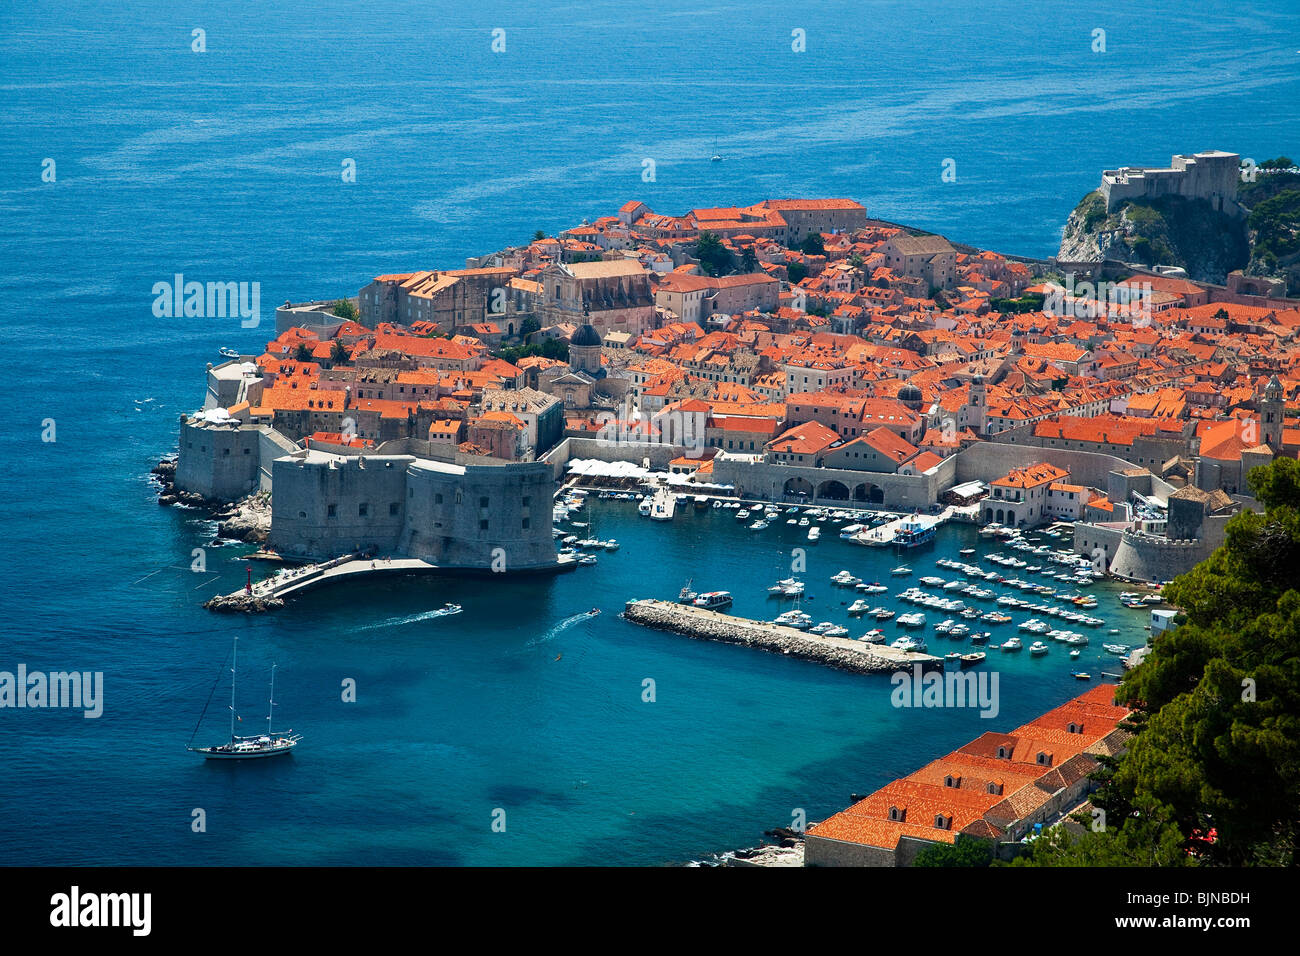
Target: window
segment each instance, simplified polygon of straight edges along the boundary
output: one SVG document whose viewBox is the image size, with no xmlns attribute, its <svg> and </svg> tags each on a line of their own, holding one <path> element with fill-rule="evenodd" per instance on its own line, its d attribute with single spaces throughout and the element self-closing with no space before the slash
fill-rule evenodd
<svg viewBox="0 0 1300 956">
<path fill-rule="evenodd" d="M 394 516 L 398 515 L 399 507 L 398 503 L 390 503 L 389 508 L 389 516 Z"/>
<path fill-rule="evenodd" d="M 358 507 L 358 516 L 363 517 L 368 516 L 368 503 L 361 503 Z"/>
<path fill-rule="evenodd" d="M 523 496 L 522 501 L 522 506 L 526 508 L 530 506 L 531 500 L 531 496 Z"/>
<path fill-rule="evenodd" d="M 479 521 L 479 530 L 488 530 L 488 525 L 489 523 L 487 519 L 484 519 Z"/>
<path fill-rule="evenodd" d="M 480 508 L 489 508 L 489 498 L 485 496 L 480 498 L 479 503 Z"/>
<path fill-rule="evenodd" d="M 336 504 L 329 504 L 327 508 L 327 513 L 328 517 L 336 517 Z"/>
<path fill-rule="evenodd" d="M 530 517 L 523 517 L 521 524 L 523 530 L 528 530 L 530 527 Z"/>
<path fill-rule="evenodd" d="M 443 504 L 443 498 L 442 494 L 435 494 L 434 498 L 435 500 L 435 504 Z"/>
</svg>

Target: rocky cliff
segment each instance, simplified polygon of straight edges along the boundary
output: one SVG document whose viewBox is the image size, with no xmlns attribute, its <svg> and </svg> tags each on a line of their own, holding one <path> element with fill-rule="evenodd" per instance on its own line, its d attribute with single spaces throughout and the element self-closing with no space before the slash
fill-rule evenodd
<svg viewBox="0 0 1300 956">
<path fill-rule="evenodd" d="M 1206 201 L 1171 197 L 1139 202 L 1127 202 L 1108 215 L 1101 194 L 1095 191 L 1085 196 L 1071 213 L 1064 228 L 1058 258 L 1073 261 L 1098 261 L 1108 258 L 1146 266 L 1161 265 L 1181 266 L 1191 279 L 1223 284 L 1229 271 L 1244 268 L 1250 260 L 1251 247 L 1245 219 L 1215 211 Z"/>
</svg>

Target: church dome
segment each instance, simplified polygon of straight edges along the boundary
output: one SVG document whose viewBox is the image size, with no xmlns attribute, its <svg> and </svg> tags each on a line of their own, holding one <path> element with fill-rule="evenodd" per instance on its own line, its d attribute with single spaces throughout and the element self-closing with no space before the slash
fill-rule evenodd
<svg viewBox="0 0 1300 956">
<path fill-rule="evenodd" d="M 570 340 L 570 346 L 587 347 L 600 347 L 602 342 L 599 334 L 593 326 L 588 323 L 580 327 L 573 335 Z"/>
</svg>

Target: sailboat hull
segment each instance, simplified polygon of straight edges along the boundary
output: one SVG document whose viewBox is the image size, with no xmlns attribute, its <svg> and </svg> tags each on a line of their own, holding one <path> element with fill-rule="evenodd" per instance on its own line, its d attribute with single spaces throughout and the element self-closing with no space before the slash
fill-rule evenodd
<svg viewBox="0 0 1300 956">
<path fill-rule="evenodd" d="M 211 747 L 189 748 L 192 752 L 202 755 L 205 759 L 237 760 L 272 757 L 290 753 L 299 741 L 295 739 L 281 738 L 267 743 L 251 742 L 242 742 Z"/>
<path fill-rule="evenodd" d="M 278 756 L 292 752 L 293 746 L 291 745 L 286 747 L 252 752 L 233 752 L 212 750 L 205 748 L 196 748 L 194 752 L 201 754 L 204 758 L 209 760 L 220 759 L 229 760 L 254 759 Z"/>
</svg>

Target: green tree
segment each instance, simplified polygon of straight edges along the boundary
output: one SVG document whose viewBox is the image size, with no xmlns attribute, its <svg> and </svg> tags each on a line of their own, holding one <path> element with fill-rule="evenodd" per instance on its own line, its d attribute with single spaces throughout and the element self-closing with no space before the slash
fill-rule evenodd
<svg viewBox="0 0 1300 956">
<path fill-rule="evenodd" d="M 786 270 L 790 284 L 797 284 L 808 275 L 808 269 L 803 263 L 796 261 L 787 263 Z"/>
<path fill-rule="evenodd" d="M 341 340 L 335 339 L 331 347 L 330 358 L 332 363 L 337 364 L 347 363 L 350 359 L 350 354 Z"/>
<path fill-rule="evenodd" d="M 695 258 L 699 261 L 702 268 L 711 276 L 717 276 L 731 271 L 733 266 L 733 259 L 731 254 L 717 234 L 706 230 L 699 235 L 695 248 Z"/>
<path fill-rule="evenodd" d="M 349 299 L 340 299 L 335 302 L 331 310 L 333 315 L 344 319 L 348 321 L 357 321 L 359 317 L 359 311 L 357 306 Z"/>
<path fill-rule="evenodd" d="M 532 334 L 540 330 L 540 323 L 535 318 L 525 318 L 520 326 L 519 333 L 522 338 L 526 338 Z"/>
<path fill-rule="evenodd" d="M 533 241 L 540 241 L 546 239 L 546 234 L 544 230 L 539 229 L 534 232 L 533 237 Z"/>
<path fill-rule="evenodd" d="M 824 255 L 825 251 L 823 241 L 819 233 L 812 233 L 803 239 L 799 246 L 799 250 L 806 255 Z"/>
<path fill-rule="evenodd" d="M 913 866 L 930 868 L 945 867 L 988 867 L 993 859 L 993 846 L 991 842 L 959 833 L 954 844 L 935 843 L 928 846 L 919 851 L 913 862 Z"/>
<path fill-rule="evenodd" d="M 304 343 L 300 343 L 295 350 L 295 360 L 299 362 L 311 362 L 313 359 L 313 353 L 311 347 Z"/>
</svg>

